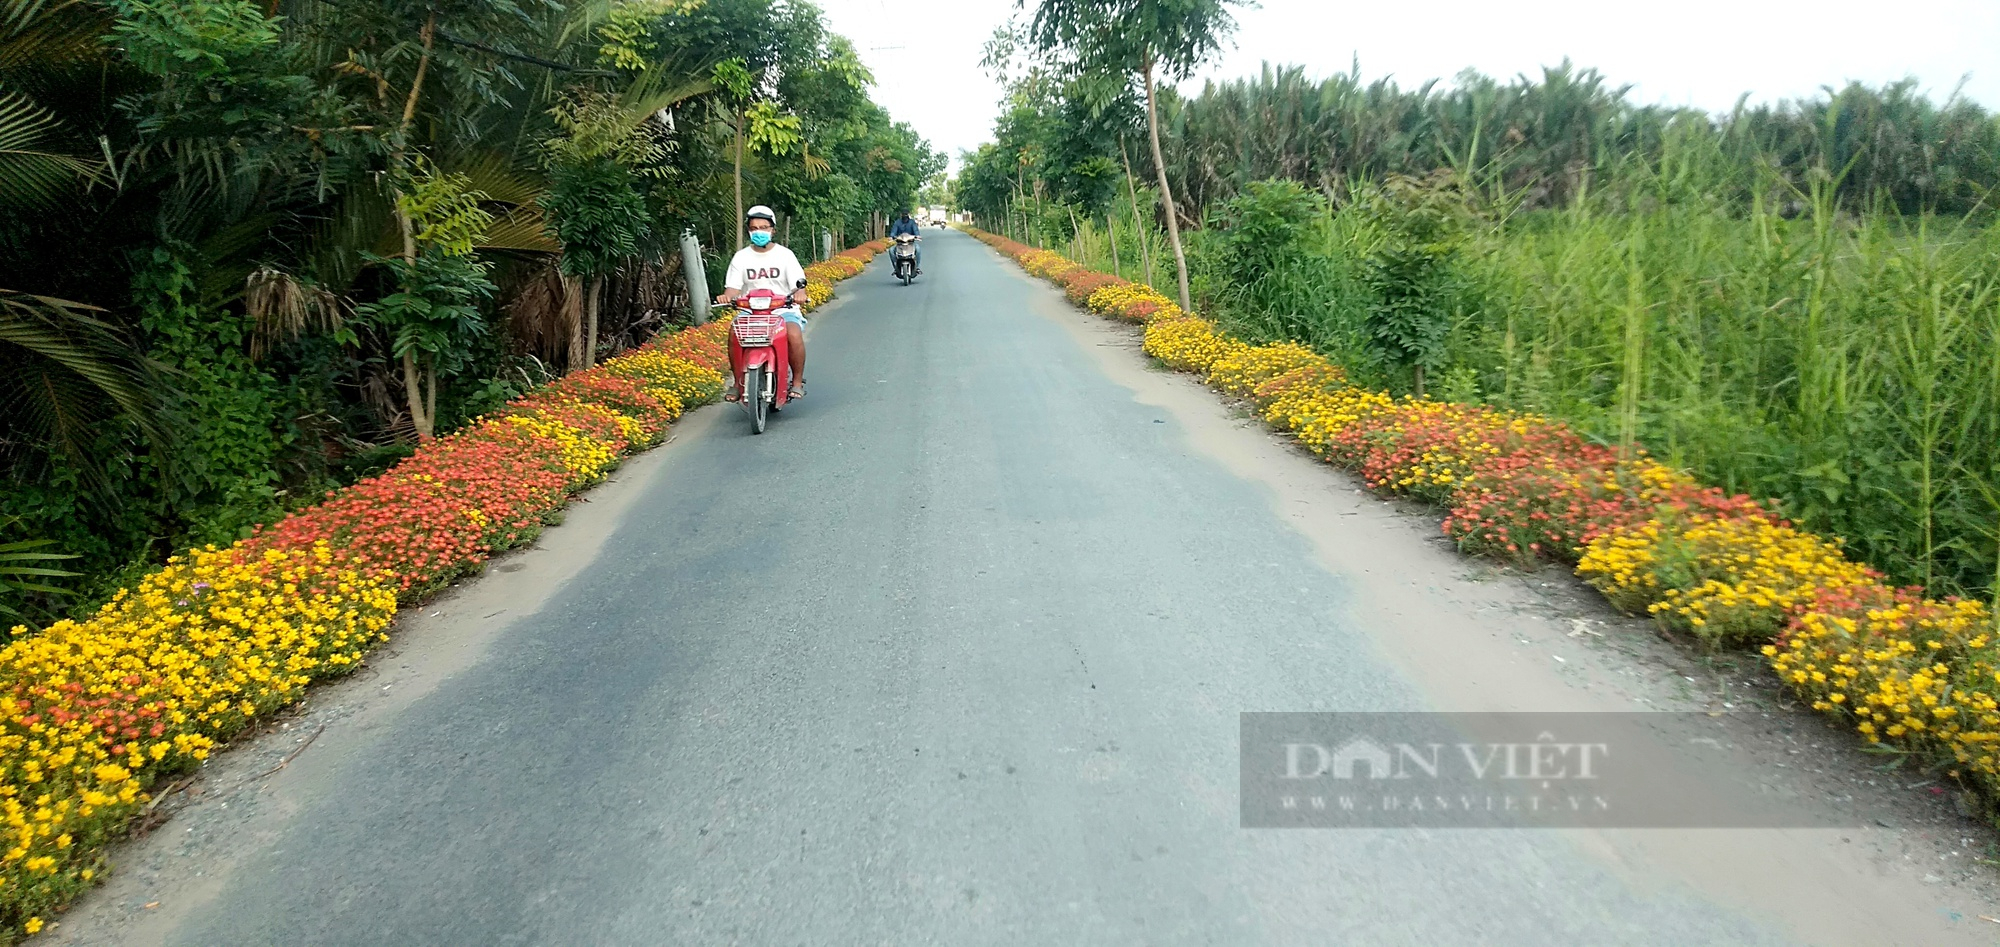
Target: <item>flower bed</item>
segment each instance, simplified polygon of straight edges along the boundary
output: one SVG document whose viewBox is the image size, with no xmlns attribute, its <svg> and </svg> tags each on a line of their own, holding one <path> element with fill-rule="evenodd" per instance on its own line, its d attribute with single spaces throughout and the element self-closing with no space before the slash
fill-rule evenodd
<svg viewBox="0 0 2000 947">
<path fill-rule="evenodd" d="M 1590 442 L 1558 420 L 1486 407 L 1393 396 L 1348 385 L 1340 367 L 1297 344 L 1248 346 L 1145 286 L 1086 271 L 1066 259 L 990 234 L 968 230 L 1033 273 L 1062 286 L 1096 313 L 1145 325 L 1144 351 L 1169 367 L 1202 375 L 1210 386 L 1254 400 L 1270 423 L 1329 461 L 1359 474 L 1371 490 L 1430 499 L 1449 510 L 1443 528 L 1463 550 L 1526 565 L 1542 560 L 1570 563 L 1615 606 L 1714 647 L 1758 645 L 1781 679 L 1823 711 L 1845 715 L 1867 741 L 1892 744 L 1922 765 L 1948 772 L 1992 804 L 2000 790 L 2000 628 L 1982 602 L 1926 599 L 1920 589 L 1887 587 L 1880 573 L 1845 558 L 1839 542 L 1799 530 L 1764 504 L 1705 486 L 1631 448 L 1623 452 Z"/>
<path fill-rule="evenodd" d="M 0 847 L 0 942 L 33 933 L 105 871 L 104 849 L 150 801 L 146 791 L 164 777 L 191 769 L 252 720 L 294 700 L 313 682 L 347 672 L 382 639 L 398 607 L 480 567 L 494 553 L 530 542 L 573 493 L 600 481 L 622 456 L 653 446 L 688 407 L 714 402 L 723 391 L 728 324 L 725 319 L 669 335 L 547 385 L 448 435 L 430 440 L 387 472 L 341 489 L 226 549 L 204 548 L 171 560 L 85 620 L 59 622 L 34 635 L 17 626 L 0 659 L 0 804 L 6 844 Z M 852 276 L 888 241 L 875 241 L 806 268 L 811 310 L 829 301 L 834 281 Z"/>
</svg>

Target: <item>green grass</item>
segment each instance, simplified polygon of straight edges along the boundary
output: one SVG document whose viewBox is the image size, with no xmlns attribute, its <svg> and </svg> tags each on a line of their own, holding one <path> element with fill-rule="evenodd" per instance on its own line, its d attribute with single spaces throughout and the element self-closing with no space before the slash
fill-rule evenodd
<svg viewBox="0 0 2000 947">
<path fill-rule="evenodd" d="M 1717 486 L 1775 500 L 1803 526 L 1844 539 L 1850 552 L 1901 583 L 1922 584 L 1936 593 L 1988 597 L 2000 592 L 2000 225 L 1976 219 L 1841 213 L 1823 190 L 1797 195 L 1782 216 L 1760 201 L 1734 210 L 1664 186 L 1649 198 L 1634 191 L 1485 223 L 1462 251 L 1463 284 L 1443 394 L 1557 416 L 1607 443 L 1637 443 Z M 1249 281 L 1225 272 L 1203 248 L 1210 231 L 1189 235 L 1198 306 L 1249 341 L 1299 340 L 1337 359 L 1362 383 L 1407 392 L 1410 380 L 1374 364 L 1361 327 L 1369 302 L 1357 278 L 1359 261 L 1377 239 L 1371 222 L 1352 206 L 1322 215 L 1298 255 Z M 1112 269 L 1106 228 L 1086 221 L 1071 241 L 1050 244 L 1095 269 Z M 1120 272 L 1134 277 L 1138 232 L 1127 213 L 1118 219 Z M 1155 255 L 1159 281 L 1173 279 Z"/>
<path fill-rule="evenodd" d="M 1637 438 L 1656 453 L 1729 489 L 1777 499 L 1806 526 L 1847 539 L 1851 551 L 1899 580 L 1946 592 L 1982 594 L 1993 590 L 2000 528 L 2000 283 L 2000 228 L 1957 221 L 1841 216 L 1824 206 L 1788 221 L 1757 208 L 1740 217 L 1693 206 L 1622 214 L 1570 211 L 1524 218 L 1486 237 L 1470 265 L 1492 294 L 1460 327 L 1453 361 L 1475 367 L 1488 401 L 1562 416 L 1607 439 Z"/>
</svg>

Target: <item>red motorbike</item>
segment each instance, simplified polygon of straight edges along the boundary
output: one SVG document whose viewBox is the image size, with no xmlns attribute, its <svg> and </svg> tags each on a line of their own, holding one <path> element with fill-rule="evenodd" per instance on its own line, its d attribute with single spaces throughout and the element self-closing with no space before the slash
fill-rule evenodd
<svg viewBox="0 0 2000 947">
<path fill-rule="evenodd" d="M 789 401 L 789 345 L 785 321 L 778 311 L 789 305 L 787 296 L 759 288 L 740 295 L 734 301 L 737 313 L 731 325 L 730 350 L 732 363 L 740 367 L 738 386 L 742 405 L 750 417 L 754 434 L 764 433 L 769 412 L 781 410 Z"/>
</svg>

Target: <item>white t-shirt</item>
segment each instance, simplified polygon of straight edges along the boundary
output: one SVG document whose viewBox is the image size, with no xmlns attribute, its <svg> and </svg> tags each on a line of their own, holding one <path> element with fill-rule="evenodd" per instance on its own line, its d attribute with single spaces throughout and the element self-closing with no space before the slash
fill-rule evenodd
<svg viewBox="0 0 2000 947">
<path fill-rule="evenodd" d="M 789 248 L 774 243 L 762 252 L 749 245 L 737 251 L 728 266 L 725 288 L 746 292 L 759 289 L 769 290 L 783 296 L 789 296 L 797 291 L 799 282 L 805 279 L 802 266 Z"/>
</svg>

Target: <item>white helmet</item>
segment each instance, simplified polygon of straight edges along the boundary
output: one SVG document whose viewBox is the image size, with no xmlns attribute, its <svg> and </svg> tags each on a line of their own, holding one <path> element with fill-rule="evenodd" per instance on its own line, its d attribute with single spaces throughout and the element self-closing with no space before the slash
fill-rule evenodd
<svg viewBox="0 0 2000 947">
<path fill-rule="evenodd" d="M 745 214 L 745 221 L 761 218 L 775 224 L 775 213 L 768 207 L 764 205 L 755 205 L 747 210 Z"/>
</svg>

